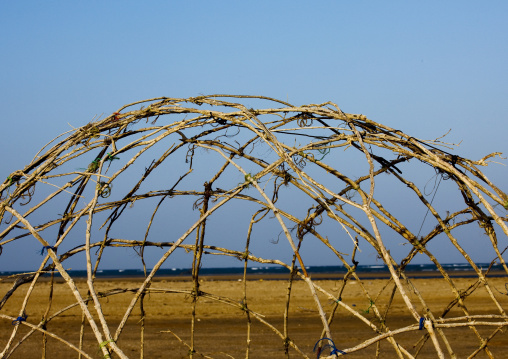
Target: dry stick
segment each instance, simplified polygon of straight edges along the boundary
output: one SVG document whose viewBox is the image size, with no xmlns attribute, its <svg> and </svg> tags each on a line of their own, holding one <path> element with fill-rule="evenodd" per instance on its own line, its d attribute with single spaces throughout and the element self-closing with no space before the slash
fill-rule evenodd
<svg viewBox="0 0 508 359">
<path fill-rule="evenodd" d="M 377 228 L 374 228 L 375 234 L 382 251 L 385 261 L 391 273 L 396 286 L 414 317 L 418 319 L 418 315 L 416 311 L 409 298 L 405 292 L 400 282 L 398 275 L 393 268 L 392 264 L 392 260 L 384 246 L 382 242 Z M 425 323 L 430 323 L 429 325 L 425 324 L 425 328 L 427 329 L 436 349 L 437 353 L 440 358 L 444 358 L 444 354 L 443 354 L 438 341 L 432 328 L 432 322 L 428 320 L 425 320 Z M 373 228 L 375 226 L 374 217 L 369 212 L 368 216 L 373 224 Z M 448 343 L 444 336 L 443 334 L 443 338 L 447 344 Z M 451 352 L 451 349 L 448 344 L 447 347 Z M 391 262 L 387 262 L 388 259 Z"/>
<path fill-rule="evenodd" d="M 210 245 L 204 245 L 203 249 L 212 249 L 221 252 L 225 255 L 239 259 L 245 258 L 245 252 L 237 251 Z M 130 247 L 128 248 L 137 247 L 144 242 L 141 241 L 118 239 L 111 239 L 108 245 L 114 247 Z M 250 261 L 255 261 L 262 264 L 275 264 L 283 267 L 290 271 L 291 266 L 278 260 L 270 259 L 265 259 L 253 256 L 249 254 L 247 257 Z M 172 242 L 145 242 L 145 246 L 152 246 L 160 248 L 167 247 L 171 247 L 176 243 Z M 182 248 L 189 252 L 193 251 L 195 247 L 194 245 L 179 244 L 177 248 Z M 85 250 L 83 246 L 73 250 L 74 254 Z M 90 245 L 91 248 L 101 246 L 101 241 Z M 217 254 L 213 252 L 203 252 L 207 254 Z"/>
<path fill-rule="evenodd" d="M 483 212 L 474 202 L 472 197 L 469 191 L 470 191 L 469 187 L 464 185 L 459 179 L 457 183 L 461 191 L 465 201 L 469 208 L 471 208 L 473 214 L 473 218 L 477 220 L 479 226 L 484 228 L 486 233 L 491 241 L 491 243 L 501 263 L 507 274 L 508 274 L 508 267 L 505 261 L 500 252 L 497 244 L 497 240 L 494 228 L 490 222 L 490 220 Z"/>
<path fill-rule="evenodd" d="M 194 341 L 195 337 L 196 310 L 198 298 L 200 296 L 199 283 L 199 272 L 203 250 L 206 225 L 206 219 L 197 227 L 196 234 L 196 238 L 195 247 L 193 251 L 193 255 L 192 278 L 193 282 L 192 301 L 191 326 L 191 345 L 189 357 L 192 359 L 195 351 L 195 345 Z M 207 211 L 211 188 L 209 183 L 205 181 L 204 188 L 205 186 L 204 193 L 203 205 L 200 211 L 200 215 L 203 216 Z"/>
<path fill-rule="evenodd" d="M 250 311 L 248 310 L 247 291 L 247 266 L 249 258 L 249 248 L 253 225 L 260 222 L 268 213 L 267 209 L 265 208 L 255 212 L 250 221 L 248 229 L 247 234 L 245 249 L 244 261 L 243 284 L 243 296 L 242 305 L 245 309 L 244 311 L 246 315 L 247 324 L 247 328 L 246 359 L 248 359 L 250 354 L 251 334 L 251 326 L 252 324 L 250 316 Z M 256 219 L 259 214 L 263 214 L 260 218 Z"/>
<path fill-rule="evenodd" d="M 144 357 L 144 348 L 145 350 L 144 341 L 145 317 L 146 315 L 144 307 L 144 300 L 145 294 L 144 291 L 140 298 L 139 302 L 140 306 L 140 318 L 141 316 L 140 323 L 141 328 L 140 335 L 140 358 L 143 359 Z M 148 285 L 147 288 L 149 288 Z"/>
<path fill-rule="evenodd" d="M 493 339 L 496 334 L 500 332 L 503 332 L 503 326 L 499 326 L 488 338 L 484 340 L 480 347 L 475 350 L 468 358 L 474 358 L 477 354 L 483 350 L 485 350 L 488 343 L 491 339 Z"/>
<path fill-rule="evenodd" d="M 89 292 L 93 300 L 95 309 L 102 327 L 106 340 L 99 342 L 100 348 L 105 356 L 110 356 L 107 346 L 109 345 L 116 354 L 121 358 L 128 358 L 113 340 L 108 326 L 102 310 L 102 307 L 95 291 L 92 266 L 92 261 L 90 253 L 90 249 L 91 229 L 93 220 L 93 209 L 95 208 L 99 194 L 99 190 L 96 186 L 94 198 L 91 201 L 87 223 L 85 241 L 85 251 L 87 263 L 87 283 Z M 99 165 L 98 172 L 100 173 L 104 162 L 104 158 Z"/>
<path fill-rule="evenodd" d="M 388 303 L 386 307 L 385 312 L 383 316 L 383 319 L 385 322 L 394 299 L 396 293 L 397 287 L 398 286 L 394 283 Z M 386 286 L 394 279 L 392 278 L 390 278 L 390 282 L 389 280 Z M 416 353 L 415 357 L 417 355 Z"/>
<path fill-rule="evenodd" d="M 76 347 L 71 343 L 52 333 L 32 324 L 25 321 L 21 322 L 20 321 L 20 325 L 24 325 L 29 327 L 33 329 L 31 330 L 36 330 L 41 332 L 46 335 L 47 335 L 63 343 L 69 347 L 82 355 L 86 358 L 90 359 L 94 359 L 88 355 L 84 352 L 78 348 Z M 17 319 L 3 314 L 0 314 L 0 317 L 6 319 L 10 321 L 14 321 Z"/>
<path fill-rule="evenodd" d="M 469 164 L 471 168 L 464 166 L 468 171 L 472 173 L 486 183 L 489 187 L 493 189 L 497 194 L 505 203 L 499 203 L 503 205 L 508 201 L 508 195 L 502 191 L 496 186 L 482 173 L 473 164 L 485 166 L 488 165 L 483 161 L 486 159 L 493 156 L 498 155 L 501 157 L 501 152 L 495 152 L 486 156 L 482 159 L 476 162 L 464 159 L 462 159 L 465 163 Z M 486 161 L 489 162 L 491 161 Z"/>
<path fill-rule="evenodd" d="M 50 288 L 48 304 L 47 308 L 42 318 L 42 324 L 43 322 L 42 328 L 46 330 L 46 324 L 49 313 L 51 308 L 53 296 L 54 278 L 54 271 L 52 271 L 51 274 L 50 284 Z M 42 342 L 43 340 L 42 347 L 42 353 L 43 351 L 42 358 L 45 359 L 46 357 L 46 350 L 47 338 L 45 332 L 43 335 Z"/>
<path fill-rule="evenodd" d="M 345 226 L 345 223 L 341 219 L 336 216 L 330 208 L 327 203 L 320 200 L 323 196 L 309 186 L 305 184 L 301 186 L 292 180 L 291 183 L 295 185 L 299 189 L 303 191 L 315 200 L 320 203 L 324 210 L 326 208 L 328 214 L 339 223 L 346 232 L 351 238 L 354 242 L 353 238 Z M 274 165 L 279 161 L 269 166 L 263 171 L 258 174 L 258 176 L 262 176 L 269 169 L 275 167 Z M 293 149 L 291 153 L 297 153 L 299 150 Z M 357 188 L 359 184 L 352 182 Z M 356 231 L 360 234 L 363 232 Z M 355 202 L 347 202 L 351 204 Z M 350 201 L 347 198 L 346 201 Z M 320 212 L 316 212 L 316 216 L 317 214 Z M 301 179 L 303 184 L 303 179 Z"/>
<path fill-rule="evenodd" d="M 289 315 L 289 308 L 291 296 L 292 287 L 296 269 L 295 268 L 297 257 L 295 252 L 292 259 L 287 288 L 286 299 L 284 314 L 284 349 L 286 357 L 289 358 L 289 331 L 288 327 Z M 298 249 L 299 251 L 303 238 L 299 238 Z"/>
<path fill-rule="evenodd" d="M 27 318 L 26 311 L 26 307 L 31 294 L 40 275 L 42 269 L 45 265 L 49 257 L 46 256 L 35 275 L 22 303 L 19 313 L 18 318 Z M 4 349 L 0 354 L 0 358 L 4 358 L 5 354 L 9 349 L 13 341 L 19 327 L 18 325 L 15 325 L 12 332 L 11 336 L 8 341 Z M 6 210 L 9 211 L 9 207 L 6 206 Z"/>
<path fill-rule="evenodd" d="M 108 246 L 115 247 L 138 247 L 141 245 L 163 248 L 164 247 L 171 247 L 176 243 L 172 242 L 146 242 L 133 240 L 117 239 L 108 239 Z M 203 248 L 208 249 L 212 249 L 219 251 L 236 258 L 242 258 L 245 256 L 245 252 L 237 251 L 215 246 L 208 245 L 204 245 Z M 80 252 L 85 251 L 85 245 L 75 248 L 64 254 L 61 256 L 67 258 Z M 280 264 L 289 270 L 290 266 L 276 260 L 272 260 L 258 259 L 263 263 Z M 194 245 L 189 245 L 181 244 L 177 247 L 186 249 L 188 251 L 193 251 L 195 247 Z M 102 244 L 102 240 L 101 242 L 91 243 L 89 248 L 100 247 Z M 257 261 L 257 258 L 249 255 L 247 259 Z M 208 252 L 205 254 L 213 254 L 213 252 Z"/>
<path fill-rule="evenodd" d="M 159 208 L 162 203 L 168 196 L 163 196 L 161 200 L 158 203 L 153 212 L 146 230 L 142 245 L 139 253 L 142 261 L 143 267 L 143 272 L 146 279 L 147 274 L 146 269 L 146 265 L 144 259 L 144 250 L 146 241 L 152 224 L 155 216 Z M 144 357 L 144 340 L 145 318 L 144 301 L 145 293 L 143 292 L 140 297 L 139 301 L 140 307 L 140 328 L 141 326 L 140 333 L 140 358 L 143 359 Z M 146 287 L 149 288 L 150 284 Z"/>
<path fill-rule="evenodd" d="M 386 306 L 385 313 L 383 314 L 379 314 L 381 324 L 384 330 L 385 328 L 385 332 L 388 331 L 388 328 L 385 323 L 386 323 L 386 319 L 390 308 L 394 298 L 396 291 L 396 285 L 393 285 L 393 289 L 391 293 L 390 297 Z M 378 294 L 379 297 L 381 295 L 382 291 L 384 291 L 392 281 L 394 279 L 390 278 L 385 285 L 380 291 Z M 380 357 L 379 356 L 380 346 L 381 342 L 378 342 L 377 345 L 376 354 L 376 358 Z M 392 337 L 390 337 L 393 342 L 396 340 Z M 377 301 L 377 296 L 374 301 L 374 302 Z M 399 347 L 397 346 L 393 346 L 397 349 Z M 417 354 L 415 354 L 416 358 Z"/>
<path fill-rule="evenodd" d="M 455 300 L 450 303 L 448 307 L 441 316 L 444 316 L 454 304 L 452 303 L 456 304 L 460 302 L 459 307 L 463 310 L 466 315 L 466 319 L 470 321 L 471 321 L 472 316 L 470 316 L 468 311 L 466 307 L 463 302 L 466 296 L 470 294 L 472 294 L 472 292 L 468 294 L 466 292 L 462 292 L 462 294 L 458 295 Z M 470 327 L 476 335 L 480 341 L 480 343 L 485 343 L 485 339 L 483 339 L 483 338 L 477 330 L 475 326 L 471 325 L 473 326 Z M 489 357 L 493 357 L 489 350 L 485 348 L 486 352 Z M 476 288 L 480 281 L 477 281 L 475 285 Z M 448 341 L 445 340 L 445 344 L 449 345 Z M 441 332 L 441 328 L 437 328 L 437 330 Z M 429 315 L 433 315 L 430 312 Z M 422 347 L 423 345 L 425 343 L 422 343 Z M 430 319 L 434 320 L 434 318 Z"/>
<path fill-rule="evenodd" d="M 197 229 L 196 234 L 196 244 L 194 249 L 192 273 L 194 287 L 192 297 L 193 301 L 191 323 L 191 341 L 190 358 L 192 358 L 195 350 L 195 346 L 194 342 L 195 334 L 196 312 L 197 302 L 200 295 L 199 284 L 199 273 L 202 258 L 206 226 L 206 218 Z M 217 178 L 221 175 L 229 163 L 226 161 L 225 165 L 216 173 L 210 181 L 204 183 L 204 190 L 202 207 L 200 210 L 200 215 L 203 216 L 208 210 L 209 202 L 212 191 L 212 185 Z"/>
<path fill-rule="evenodd" d="M 304 179 L 301 176 L 300 179 L 302 182 L 302 186 L 298 188 L 302 190 L 307 190 L 306 193 L 320 204 L 322 210 L 326 210 L 327 214 L 333 219 L 338 222 L 354 243 L 356 243 L 350 233 L 346 227 L 347 226 L 334 212 L 327 203 L 329 201 L 323 201 L 324 195 L 320 191 L 305 183 Z M 303 174 L 303 171 L 298 171 Z M 314 217 L 309 220 L 313 220 Z M 366 233 L 363 230 L 362 233 Z M 363 236 L 363 234 L 359 233 L 360 234 Z M 333 200 L 330 202 L 334 202 Z M 314 212 L 317 213 L 319 212 Z"/>
<path fill-rule="evenodd" d="M 317 165 L 322 168 L 329 173 L 335 176 L 349 185 L 348 187 L 339 192 L 339 195 L 343 195 L 349 191 L 354 189 L 361 190 L 359 184 L 365 180 L 370 178 L 370 174 L 366 176 L 361 177 L 354 181 L 346 176 L 335 169 L 331 167 L 320 161 L 318 161 L 312 158 L 306 158 L 311 162 Z M 384 173 L 389 169 L 385 168 L 382 168 L 374 172 L 374 176 Z M 313 214 L 313 218 L 318 215 L 326 208 L 322 207 L 322 209 L 317 211 Z M 329 200 L 332 202 L 335 202 L 335 198 Z M 375 215 L 376 217 L 381 219 L 383 217 Z M 374 198 L 372 200 L 378 205 Z M 389 223 L 384 222 L 388 225 Z M 324 204 L 327 206 L 327 203 Z"/>
<path fill-rule="evenodd" d="M 81 319 L 80 327 L 79 344 L 79 348 L 80 350 L 83 348 L 84 340 L 85 322 L 85 319 L 86 317 L 84 312 L 82 312 Z M 78 354 L 78 359 L 81 359 L 81 353 Z"/>
<path fill-rule="evenodd" d="M 361 192 L 361 188 L 359 186 L 360 182 L 370 177 L 370 173 L 368 176 L 360 177 L 358 180 L 354 181 L 350 179 L 336 170 L 319 161 L 309 158 L 309 162 L 310 161 L 318 165 L 327 171 L 350 185 L 351 186 L 340 192 L 340 194 L 344 194 L 350 189 L 354 189 Z M 389 226 L 393 229 L 399 231 L 397 227 L 394 227 L 392 223 L 383 218 L 378 212 L 374 211 L 373 210 L 373 214 L 384 223 Z M 384 173 L 388 169 L 381 169 L 374 172 L 374 176 Z M 391 219 L 391 220 L 395 221 L 395 219 L 386 212 L 383 212 L 383 208 L 380 207 L 381 211 Z M 379 207 L 378 202 L 372 197 L 372 201 Z M 404 235 L 404 229 L 399 232 L 402 235 Z M 400 226 L 400 223 L 396 223 Z M 332 200 L 335 201 L 335 199 Z"/>
<path fill-rule="evenodd" d="M 67 131 L 59 135 L 50 141 L 45 145 L 36 153 L 34 157 L 31 161 L 29 165 L 31 165 L 35 161 L 38 156 L 43 150 L 57 139 L 61 137 L 66 134 L 76 131 L 76 129 L 72 129 L 72 130 Z M 49 153 L 53 151 L 55 149 L 59 147 L 59 145 L 65 142 L 65 140 L 54 146 L 52 146 L 54 147 L 50 150 L 46 152 Z"/>
<path fill-rule="evenodd" d="M 48 253 L 55 265 L 60 274 L 66 282 L 73 293 L 76 299 L 79 303 L 82 311 L 85 313 L 98 342 L 101 343 L 103 342 L 101 333 L 80 294 L 73 280 L 65 270 L 54 252 L 51 248 L 48 248 Z M 37 231 L 35 231 L 31 224 L 16 211 L 8 206 L 4 208 L 18 218 L 39 242 L 44 246 L 49 247 L 48 243 L 41 237 Z"/>
<path fill-rule="evenodd" d="M 261 178 L 265 174 L 270 172 L 274 172 L 276 167 L 277 167 L 285 161 L 284 157 L 279 159 L 268 166 L 267 166 L 260 172 L 255 177 Z M 318 193 L 307 185 L 302 186 L 295 182 L 296 181 L 291 180 L 291 183 L 295 185 L 299 189 L 303 191 L 314 199 L 319 202 L 319 198 L 322 198 L 322 195 L 318 194 L 319 195 L 315 196 L 311 192 L 316 193 Z M 290 157 L 296 153 L 300 152 L 300 149 L 296 149 L 279 144 L 283 147 L 289 150 L 288 156 Z M 355 202 L 349 202 L 347 198 L 344 200 L 350 204 L 355 205 Z M 343 227 L 346 231 L 347 233 L 347 228 Z M 224 148 L 224 147 L 220 145 L 217 146 Z M 312 190 L 310 193 L 307 189 Z M 247 155 L 243 157 L 249 158 Z M 328 206 L 325 202 L 324 206 Z M 260 164 L 259 161 L 255 163 Z M 301 172 L 298 170 L 297 168 L 297 172 Z M 303 184 L 303 179 L 301 179 L 301 180 Z M 342 222 L 341 223 L 342 226 Z"/>
</svg>

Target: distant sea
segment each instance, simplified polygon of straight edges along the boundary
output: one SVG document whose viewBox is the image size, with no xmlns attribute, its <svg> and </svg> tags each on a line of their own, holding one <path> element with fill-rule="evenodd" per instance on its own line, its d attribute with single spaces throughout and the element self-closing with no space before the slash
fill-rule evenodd
<svg viewBox="0 0 508 359">
<path fill-rule="evenodd" d="M 339 279 L 347 273 L 347 269 L 343 266 L 308 266 L 306 269 L 310 276 L 322 279 Z M 285 278 L 289 273 L 288 269 L 278 266 L 251 266 L 247 268 L 247 274 L 256 277 L 261 276 Z M 372 264 L 370 265 L 358 265 L 356 271 L 362 279 L 390 277 L 387 266 L 382 264 Z M 105 269 L 97 271 L 97 278 L 118 278 L 116 279 L 127 278 L 144 277 L 143 269 Z M 441 276 L 434 264 L 411 264 L 406 267 L 405 271 L 408 275 L 422 278 L 431 278 Z M 243 267 L 219 267 L 215 268 L 200 268 L 200 276 L 227 277 L 240 277 L 243 273 Z M 459 263 L 461 264 L 444 264 L 442 265 L 449 275 L 453 277 L 476 277 L 476 274 L 469 264 Z M 166 268 L 159 269 L 155 277 L 190 277 L 192 272 L 190 268 Z M 495 263 L 491 269 L 489 276 L 507 276 L 500 264 Z M 68 273 L 74 278 L 86 277 L 86 270 L 68 270 Z M 5 277 L 22 273 L 18 271 L 0 271 L 0 277 Z M 490 263 L 477 263 L 477 266 L 485 272 L 489 267 Z"/>
</svg>

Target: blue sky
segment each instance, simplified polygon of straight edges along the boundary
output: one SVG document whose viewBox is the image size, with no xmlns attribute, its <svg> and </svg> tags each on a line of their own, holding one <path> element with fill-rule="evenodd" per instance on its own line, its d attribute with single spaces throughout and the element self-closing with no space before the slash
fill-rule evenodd
<svg viewBox="0 0 508 359">
<path fill-rule="evenodd" d="M 346 112 L 362 113 L 374 120 L 424 139 L 437 138 L 452 128 L 447 140 L 462 144 L 456 153 L 476 160 L 493 151 L 507 152 L 508 64 L 508 1 L 446 1 L 314 1 L 186 1 L 91 1 L 87 2 L 39 1 L 8 2 L 3 0 L 0 4 L 0 95 L 2 132 L 0 146 L 0 177 L 6 177 L 15 170 L 23 167 L 43 145 L 60 133 L 89 122 L 97 115 L 108 114 L 125 104 L 141 99 L 160 96 L 181 97 L 218 93 L 262 95 L 283 99 L 296 105 L 334 101 Z M 506 192 L 507 167 L 493 164 L 484 172 Z"/>
</svg>

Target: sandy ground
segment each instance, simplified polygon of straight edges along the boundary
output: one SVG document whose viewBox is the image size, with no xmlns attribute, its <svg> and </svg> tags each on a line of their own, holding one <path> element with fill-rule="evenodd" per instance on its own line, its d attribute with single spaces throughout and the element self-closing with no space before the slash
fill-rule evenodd
<svg viewBox="0 0 508 359">
<path fill-rule="evenodd" d="M 230 300 L 229 304 L 206 297 L 199 297 L 196 309 L 195 337 L 196 359 L 204 355 L 214 358 L 246 358 L 247 336 L 250 331 L 250 358 L 286 358 L 283 340 L 269 327 L 252 316 L 250 329 L 245 312 L 240 309 L 243 297 L 244 283 L 233 278 L 227 280 L 208 277 L 201 280 L 200 290 Z M 151 288 L 154 292 L 144 298 L 146 317 L 144 324 L 144 358 L 189 358 L 187 345 L 191 343 L 192 296 L 168 291 L 189 291 L 192 287 L 191 281 L 160 278 L 153 282 Z M 322 324 L 308 287 L 304 281 L 299 280 L 293 284 L 288 327 L 289 337 L 305 355 L 314 359 L 313 346 L 321 336 Z M 284 314 L 288 283 L 283 280 L 252 279 L 247 281 L 248 309 L 263 315 L 262 320 L 267 322 L 280 332 L 284 333 Z M 508 358 L 508 328 L 496 331 L 497 327 L 481 326 L 476 333 L 468 327 L 442 329 L 458 359 L 468 357 L 480 344 L 479 335 L 485 338 L 495 334 L 486 347 L 497 358 Z M 331 325 L 332 336 L 338 349 L 351 348 L 376 335 L 373 330 L 343 308 L 339 308 Z M 443 279 L 415 279 L 411 281 L 419 291 L 436 317 L 441 316 L 444 309 L 455 297 Z M 62 313 L 47 323 L 46 329 L 78 347 L 81 318 L 81 310 L 75 307 Z M 140 308 L 137 304 L 117 342 L 128 357 L 139 358 L 141 351 L 141 335 Z M 100 299 L 109 330 L 114 333 L 133 296 L 132 291 Z M 373 309 L 363 293 L 359 283 L 349 281 L 341 300 L 374 324 L 379 325 Z M 37 284 L 27 304 L 28 323 L 38 325 L 48 306 L 49 284 L 47 280 Z M 483 287 L 479 287 L 465 302 L 468 312 L 472 315 L 501 313 Z M 387 316 L 386 325 L 392 330 L 417 323 L 406 308 L 400 295 L 396 294 Z M 381 313 L 385 312 L 393 284 L 383 279 L 373 279 L 362 281 Z M 11 358 L 43 358 L 43 338 L 41 332 L 35 332 L 12 353 Z M 25 324 L 14 326 L 8 318 L 0 318 L 0 352 L 17 327 L 12 348 L 31 330 Z M 54 285 L 54 294 L 50 310 L 50 316 L 76 301 L 66 283 L 59 282 Z M 105 292 L 118 288 L 135 290 L 141 283 L 140 279 L 112 279 L 96 281 L 96 291 Z M 77 353 L 55 339 L 49 338 L 46 347 L 46 358 L 78 358 Z M 1 314 L 17 318 L 28 289 L 26 285 L 14 294 L 0 311 Z M 502 309 L 508 310 L 508 297 L 505 293 L 507 278 L 491 278 L 489 283 Z M 397 342 L 411 353 L 415 353 L 415 345 L 425 334 L 424 330 L 396 335 Z M 83 350 L 94 358 L 102 358 L 97 340 L 86 324 Z M 348 353 L 347 358 L 375 358 L 377 345 L 373 344 L 364 350 Z M 396 358 L 395 349 L 386 339 L 380 342 L 381 358 Z M 317 284 L 335 295 L 341 284 L 341 280 L 318 280 Z M 429 339 L 420 352 L 417 358 L 437 358 L 436 352 Z M 457 288 L 465 291 L 475 278 L 454 278 Z M 321 303 L 328 315 L 333 305 L 332 301 L 320 294 Z M 464 315 L 464 310 L 455 307 L 444 317 L 449 318 Z M 423 306 L 414 294 L 410 297 L 419 313 L 423 313 Z M 13 284 L 8 282 L 0 282 L 0 292 L 2 297 Z M 82 296 L 87 296 L 86 281 L 76 281 Z M 289 349 L 290 358 L 303 357 L 294 349 Z M 489 358 L 482 350 L 476 358 Z M 91 310 L 99 323 L 94 307 L 90 304 Z M 446 353 L 445 345 L 441 339 L 440 344 Z"/>
</svg>

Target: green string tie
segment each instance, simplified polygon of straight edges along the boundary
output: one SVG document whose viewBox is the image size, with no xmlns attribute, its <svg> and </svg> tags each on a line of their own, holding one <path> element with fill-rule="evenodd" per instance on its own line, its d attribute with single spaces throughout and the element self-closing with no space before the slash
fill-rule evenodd
<svg viewBox="0 0 508 359">
<path fill-rule="evenodd" d="M 330 152 L 330 148 L 326 148 L 324 149 L 318 149 L 318 152 L 323 155 L 322 156 L 318 161 L 320 161 L 324 159 Z"/>
<path fill-rule="evenodd" d="M 102 350 L 107 344 L 111 342 L 116 342 L 112 339 L 105 341 L 101 343 L 100 343 L 99 347 L 99 352 L 102 351 Z M 109 353 L 105 355 L 104 358 L 111 358 Z"/>
<path fill-rule="evenodd" d="M 108 343 L 113 342 L 115 341 L 112 339 L 105 341 L 100 344 L 100 349 L 104 348 Z"/>
<path fill-rule="evenodd" d="M 370 309 L 374 303 L 371 299 L 370 304 L 370 306 L 365 310 L 362 311 L 367 314 L 368 314 L 370 310 Z"/>
<path fill-rule="evenodd" d="M 96 158 L 95 160 L 91 162 L 87 169 L 87 172 L 91 172 L 94 173 L 98 170 L 101 158 Z"/>
<path fill-rule="evenodd" d="M 11 186 L 15 183 L 16 179 L 15 179 L 12 177 L 8 176 L 7 179 L 8 181 L 7 188 Z"/>
<path fill-rule="evenodd" d="M 250 187 L 252 183 L 255 179 L 251 174 L 252 173 L 247 173 L 244 177 L 245 181 L 244 183 L 246 188 L 248 188 Z M 241 183 L 237 184 L 240 185 L 243 183 Z M 246 183 L 247 181 L 247 184 L 245 184 Z"/>
<path fill-rule="evenodd" d="M 114 156 L 110 153 L 112 152 L 108 153 L 107 152 L 107 156 L 105 160 L 108 161 L 119 160 L 119 157 Z"/>
</svg>

